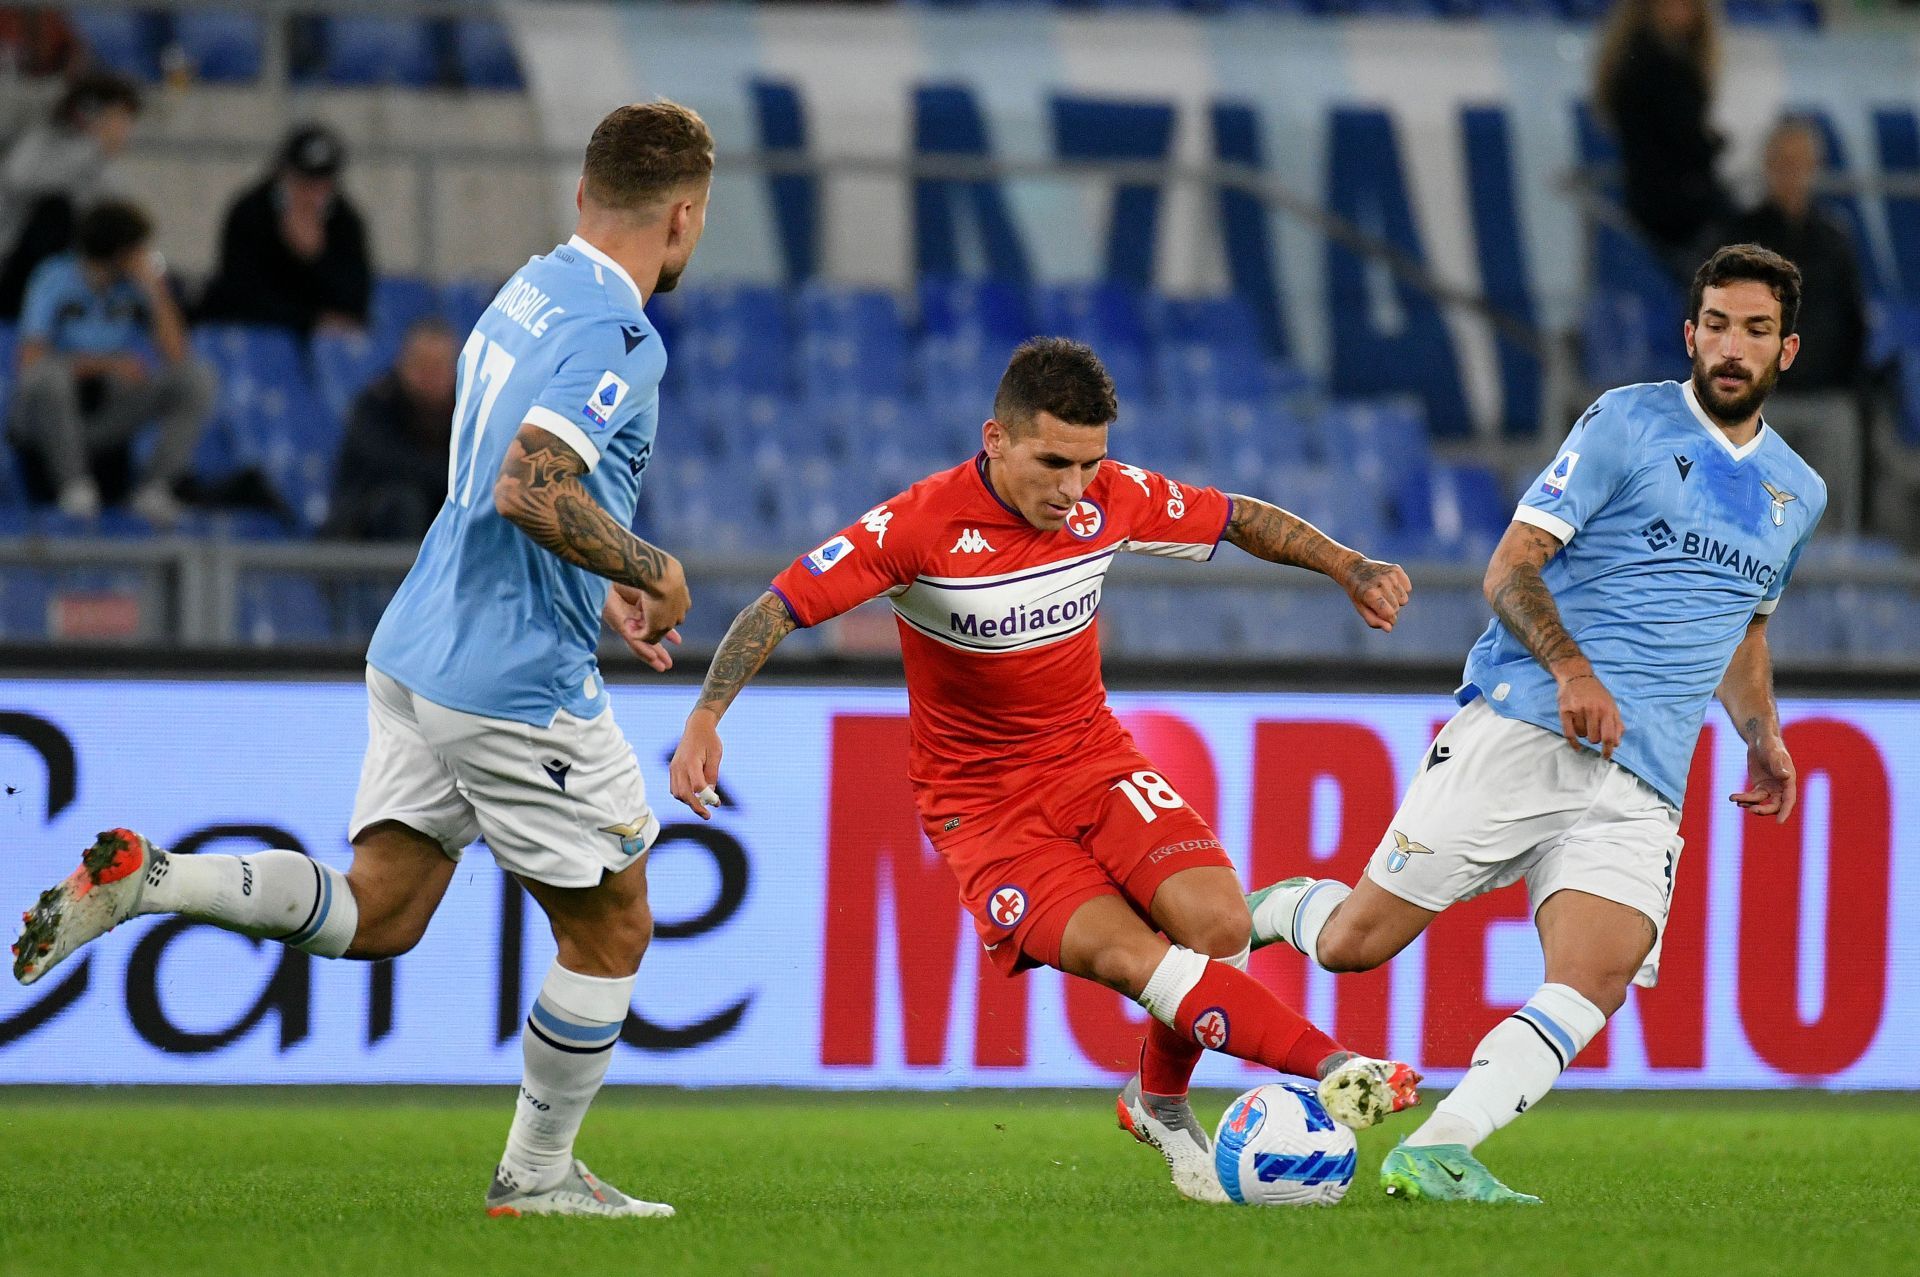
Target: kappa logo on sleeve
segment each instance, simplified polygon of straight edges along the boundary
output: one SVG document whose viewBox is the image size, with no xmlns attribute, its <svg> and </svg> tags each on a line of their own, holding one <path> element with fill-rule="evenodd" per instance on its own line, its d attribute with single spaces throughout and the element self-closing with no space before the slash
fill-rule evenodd
<svg viewBox="0 0 1920 1277">
<path fill-rule="evenodd" d="M 845 535 L 835 537 L 814 551 L 805 556 L 803 562 L 811 574 L 817 576 L 829 570 L 853 551 L 855 547 Z"/>
<path fill-rule="evenodd" d="M 612 371 L 606 371 L 583 408 L 589 420 L 599 427 L 606 427 L 628 394 L 631 386 Z"/>
<path fill-rule="evenodd" d="M 1580 458 L 1580 454 L 1574 450 L 1561 455 L 1542 482 L 1541 490 L 1544 495 L 1557 498 L 1564 495 L 1567 486 Z"/>
</svg>

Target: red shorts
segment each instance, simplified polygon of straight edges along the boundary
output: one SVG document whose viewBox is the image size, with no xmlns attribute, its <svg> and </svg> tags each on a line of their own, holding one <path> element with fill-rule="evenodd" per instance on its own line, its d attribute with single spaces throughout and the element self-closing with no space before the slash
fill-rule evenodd
<svg viewBox="0 0 1920 1277">
<path fill-rule="evenodd" d="M 1062 935 L 1074 911 L 1088 900 L 1105 895 L 1120 895 L 1145 919 L 1158 886 L 1175 873 L 1193 867 L 1234 867 L 1208 822 L 1176 795 L 1143 755 L 1130 750 L 1092 762 L 1057 763 L 1007 776 L 1007 791 L 1016 796 L 980 814 L 961 817 L 922 816 L 926 831 L 958 879 L 962 902 L 973 916 L 982 942 L 997 967 L 1008 976 L 1033 965 L 1059 966 Z"/>
</svg>

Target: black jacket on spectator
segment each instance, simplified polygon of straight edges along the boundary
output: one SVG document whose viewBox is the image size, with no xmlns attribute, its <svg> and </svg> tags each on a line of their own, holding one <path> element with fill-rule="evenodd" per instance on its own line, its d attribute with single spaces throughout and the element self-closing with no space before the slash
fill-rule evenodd
<svg viewBox="0 0 1920 1277">
<path fill-rule="evenodd" d="M 1623 173 L 1623 199 L 1627 211 L 1656 246 L 1669 252 L 1693 249 L 1708 230 L 1731 211 L 1713 167 L 1724 142 L 1709 124 L 1710 87 L 1684 55 L 1669 48 L 1645 30 L 1634 39 L 1610 85 L 1612 124 L 1619 143 Z"/>
<path fill-rule="evenodd" d="M 338 457 L 325 535 L 350 539 L 420 541 L 446 499 L 450 416 L 438 411 L 428 420 L 404 394 L 397 375 L 390 373 L 371 384 L 355 402 Z"/>
<path fill-rule="evenodd" d="M 361 216 L 342 195 L 335 198 L 325 224 L 325 243 L 319 256 L 310 262 L 297 257 L 282 239 L 275 178 L 270 177 L 244 193 L 229 210 L 223 229 L 219 265 L 202 301 L 200 319 L 212 322 L 245 323 L 285 327 L 303 335 L 310 333 L 323 312 L 341 313 L 365 326 L 371 297 L 372 275 L 366 231 Z"/>
<path fill-rule="evenodd" d="M 1783 374 L 1779 389 L 1782 393 L 1856 389 L 1862 371 L 1868 342 L 1865 294 L 1854 246 L 1847 230 L 1819 209 L 1812 209 L 1804 220 L 1792 221 L 1773 204 L 1764 204 L 1729 223 L 1724 237 L 1729 243 L 1754 242 L 1785 256 L 1799 267 L 1803 280 L 1803 297 L 1796 328 L 1803 342 L 1793 367 Z"/>
</svg>

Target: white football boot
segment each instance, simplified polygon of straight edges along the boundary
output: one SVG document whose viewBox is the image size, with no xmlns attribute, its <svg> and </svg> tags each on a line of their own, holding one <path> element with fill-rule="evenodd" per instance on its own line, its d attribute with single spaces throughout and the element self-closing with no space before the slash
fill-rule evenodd
<svg viewBox="0 0 1920 1277">
<path fill-rule="evenodd" d="M 83 853 L 82 862 L 67 878 L 42 893 L 34 906 L 23 914 L 23 927 L 12 949 L 14 975 L 21 984 L 32 984 L 77 949 L 135 915 L 148 880 L 157 881 L 166 871 L 167 855 L 135 831 L 121 828 L 101 832 L 92 847 Z"/>
<path fill-rule="evenodd" d="M 524 1191 L 517 1187 L 504 1167 L 498 1168 L 486 1196 L 486 1214 L 494 1218 L 545 1215 L 670 1218 L 676 1213 L 671 1205 L 635 1199 L 596 1178 L 580 1160 L 574 1159 L 560 1183 L 541 1191 Z"/>
<path fill-rule="evenodd" d="M 1169 1166 L 1173 1185 L 1180 1194 L 1192 1200 L 1216 1205 L 1230 1201 L 1220 1184 L 1215 1170 L 1211 1140 L 1203 1127 L 1197 1122 L 1185 1097 L 1176 1099 L 1146 1095 L 1142 1090 L 1140 1076 L 1136 1073 L 1120 1094 L 1115 1105 L 1119 1125 L 1138 1141 L 1159 1150 Z"/>
<path fill-rule="evenodd" d="M 1367 1129 L 1389 1116 L 1420 1103 L 1417 1088 L 1422 1076 L 1405 1063 L 1352 1055 L 1320 1080 L 1318 1090 L 1320 1102 L 1334 1120 L 1354 1130 Z"/>
</svg>

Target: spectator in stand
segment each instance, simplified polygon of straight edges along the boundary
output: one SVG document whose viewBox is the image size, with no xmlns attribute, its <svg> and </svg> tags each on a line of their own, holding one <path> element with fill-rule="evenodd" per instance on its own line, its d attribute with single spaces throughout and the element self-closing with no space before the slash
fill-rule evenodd
<svg viewBox="0 0 1920 1277">
<path fill-rule="evenodd" d="M 1804 292 L 1797 327 L 1802 339 L 1801 351 L 1768 404 L 1767 419 L 1828 482 L 1828 526 L 1848 533 L 1861 529 L 1865 428 L 1861 405 L 1869 337 L 1866 299 L 1855 244 L 1846 228 L 1814 204 L 1815 189 L 1826 162 L 1825 137 L 1810 122 L 1789 117 L 1774 127 L 1765 150 L 1766 197 L 1757 207 L 1729 222 L 1723 236 L 1729 242 L 1755 242 L 1792 260 L 1801 270 Z"/>
<path fill-rule="evenodd" d="M 110 163 L 126 146 L 140 108 L 139 90 L 129 81 L 114 74 L 94 73 L 80 77 L 59 97 L 48 120 L 27 130 L 12 144 L 0 166 L 0 316 L 17 320 L 28 279 L 42 261 L 71 247 L 78 212 L 119 187 Z"/>
<path fill-rule="evenodd" d="M 455 400 L 456 335 L 439 320 L 422 320 L 409 329 L 394 367 L 360 394 L 353 408 L 337 462 L 326 535 L 351 539 L 420 541 L 446 498 L 451 422 Z"/>
<path fill-rule="evenodd" d="M 182 315 L 169 290 L 158 255 L 150 248 L 152 225 L 142 209 L 125 202 L 103 202 L 83 214 L 76 229 L 77 251 L 48 259 L 33 273 L 23 310 L 11 432 L 30 475 L 38 475 L 63 512 L 80 518 L 97 516 L 103 500 L 96 468 L 125 473 L 132 440 L 149 421 L 157 424 L 157 439 L 131 501 L 132 508 L 157 526 L 170 526 L 181 514 L 173 487 L 186 470 L 216 394 L 212 372 L 192 356 Z M 159 360 L 147 358 L 149 345 Z"/>
<path fill-rule="evenodd" d="M 304 337 L 321 327 L 359 329 L 366 327 L 373 278 L 364 220 L 339 188 L 346 152 L 337 134 L 323 126 L 311 123 L 295 129 L 282 146 L 274 173 L 239 196 L 228 212 L 223 229 L 217 270 L 205 293 L 200 317 L 211 321 L 279 326 Z"/>
<path fill-rule="evenodd" d="M 1595 102 L 1619 142 L 1625 209 L 1678 280 L 1689 281 L 1708 247 L 1707 240 L 1732 209 L 1714 166 L 1725 141 L 1711 125 L 1719 42 L 1717 19 L 1707 0 L 1616 0 L 1600 44 L 1596 67 Z"/>
<path fill-rule="evenodd" d="M 27 78 L 37 78 L 64 75 L 80 60 L 82 46 L 70 23 L 62 13 L 37 6 L 0 5 L 0 63 L 12 74 Z"/>
</svg>

